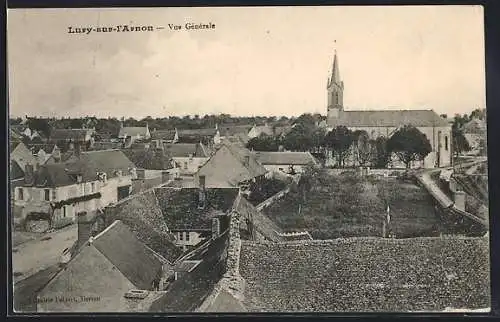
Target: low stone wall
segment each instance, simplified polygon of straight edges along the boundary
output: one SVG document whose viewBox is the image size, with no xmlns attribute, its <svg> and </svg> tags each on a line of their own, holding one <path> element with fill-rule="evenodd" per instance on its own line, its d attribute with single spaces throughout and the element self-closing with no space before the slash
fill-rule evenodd
<svg viewBox="0 0 500 322">
<path fill-rule="evenodd" d="M 288 187 L 283 190 L 277 193 L 271 197 L 267 199 L 258 205 L 256 207 L 257 210 L 260 211 L 270 206 L 270 205 L 286 196 L 289 192 L 290 191 L 290 187 Z"/>
</svg>

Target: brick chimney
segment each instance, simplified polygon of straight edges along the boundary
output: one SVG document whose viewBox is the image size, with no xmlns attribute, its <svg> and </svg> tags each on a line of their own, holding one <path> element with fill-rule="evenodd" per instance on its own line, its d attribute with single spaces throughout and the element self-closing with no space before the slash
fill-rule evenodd
<svg viewBox="0 0 500 322">
<path fill-rule="evenodd" d="M 26 164 L 25 167 L 24 179 L 24 183 L 27 185 L 33 185 L 34 183 L 34 169 L 33 165 L 29 164 Z"/>
<path fill-rule="evenodd" d="M 87 212 L 77 213 L 77 231 L 78 229 L 77 236 L 78 236 L 77 243 L 77 249 L 78 249 L 86 243 L 92 235 L 92 229 L 95 219 L 95 214 L 89 213 Z"/>
</svg>

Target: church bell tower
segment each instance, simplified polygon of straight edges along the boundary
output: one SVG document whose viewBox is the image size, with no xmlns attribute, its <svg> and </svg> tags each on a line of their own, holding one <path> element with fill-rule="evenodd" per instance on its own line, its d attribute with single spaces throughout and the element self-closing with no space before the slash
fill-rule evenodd
<svg viewBox="0 0 500 322">
<path fill-rule="evenodd" d="M 343 95 L 344 85 L 340 78 L 339 66 L 336 49 L 335 51 L 331 76 L 328 78 L 327 87 L 328 102 L 327 109 L 328 119 L 334 118 L 338 118 L 340 114 L 343 110 Z"/>
</svg>

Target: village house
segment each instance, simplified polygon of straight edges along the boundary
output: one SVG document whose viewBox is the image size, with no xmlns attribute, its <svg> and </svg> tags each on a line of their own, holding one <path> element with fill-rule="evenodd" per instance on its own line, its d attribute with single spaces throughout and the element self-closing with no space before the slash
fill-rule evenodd
<svg viewBox="0 0 500 322">
<path fill-rule="evenodd" d="M 447 121 L 432 110 L 381 110 L 377 111 L 369 110 L 344 110 L 343 97 L 344 84 L 340 77 L 338 58 L 336 52 L 335 53 L 331 75 L 328 80 L 327 87 L 328 98 L 327 117 L 327 125 L 330 130 L 338 126 L 345 126 L 353 131 L 366 131 L 370 139 L 375 139 L 381 136 L 389 139 L 396 131 L 405 125 L 410 125 L 414 126 L 421 132 L 425 134 L 430 143 L 432 150 L 425 158 L 422 162 L 416 162 L 411 166 L 429 168 L 450 166 L 452 163 L 452 145 L 451 126 Z M 401 162 L 394 162 L 394 167 L 401 166 Z"/>
<path fill-rule="evenodd" d="M 220 233 L 220 220 L 228 214 L 239 192 L 239 188 L 227 188 L 207 189 L 202 186 L 198 188 L 184 188 L 160 187 L 155 189 L 155 194 L 158 200 L 166 225 L 175 237 L 177 245 L 185 250 L 189 250 L 210 238 L 215 234 Z"/>
<path fill-rule="evenodd" d="M 201 167 L 195 175 L 195 180 L 198 185 L 203 185 L 208 188 L 239 187 L 245 189 L 249 187 L 250 183 L 264 178 L 267 171 L 255 158 L 249 150 L 224 141 L 207 162 Z"/>
<path fill-rule="evenodd" d="M 40 164 L 39 160 L 32 154 L 32 152 L 24 143 L 20 142 L 15 143 L 11 142 L 10 145 L 10 180 L 20 179 L 24 177 L 24 173 L 27 163 L 31 165 L 36 169 Z"/>
<path fill-rule="evenodd" d="M 55 144 L 50 144 L 46 143 L 48 144 L 28 144 L 27 147 L 31 150 L 32 154 L 36 157 L 39 164 L 41 165 L 46 163 L 52 155 L 57 155 L 57 151 L 58 149 L 60 153 L 60 148 Z"/>
<path fill-rule="evenodd" d="M 265 167 L 268 171 L 275 172 L 282 172 L 295 174 L 296 173 L 302 173 L 307 166 L 314 166 L 319 167 L 320 165 L 318 161 L 314 157 L 311 153 L 307 152 L 275 152 L 257 151 L 252 153 L 258 162 Z"/>
<path fill-rule="evenodd" d="M 53 129 L 50 134 L 49 143 L 58 144 L 61 149 L 65 150 L 70 149 L 74 149 L 76 145 L 79 145 L 82 150 L 87 150 L 92 148 L 95 141 L 94 137 L 96 132 L 95 133 L 95 129 Z"/>
<path fill-rule="evenodd" d="M 78 155 L 70 157 L 66 162 L 46 164 L 35 170 L 33 165 L 26 164 L 23 184 L 15 188 L 14 195 L 14 221 L 28 229 L 44 230 L 73 222 L 78 213 L 94 212 L 129 195 L 131 187 L 132 178 L 136 177 L 135 170 L 135 165 L 119 150 L 83 152 Z"/>
<path fill-rule="evenodd" d="M 174 144 L 164 144 L 165 153 L 169 155 L 173 161 L 176 168 L 179 168 L 180 175 L 186 175 L 191 176 L 195 174 L 204 163 L 208 160 L 210 156 L 207 148 L 201 143 L 178 143 Z"/>
<path fill-rule="evenodd" d="M 121 140 L 128 146 L 138 140 L 148 140 L 151 138 L 151 134 L 147 122 L 145 127 L 125 127 L 123 126 L 123 122 L 121 122 L 118 137 Z"/>
<path fill-rule="evenodd" d="M 37 312 L 118 312 L 141 311 L 141 307 L 147 306 L 145 302 L 152 303 L 164 294 L 158 291 L 163 290 L 172 272 L 166 260 L 139 241 L 131 230 L 121 221 L 117 220 L 97 235 L 87 241 L 73 258 L 64 264 L 64 268 L 39 292 L 37 300 Z"/>
</svg>

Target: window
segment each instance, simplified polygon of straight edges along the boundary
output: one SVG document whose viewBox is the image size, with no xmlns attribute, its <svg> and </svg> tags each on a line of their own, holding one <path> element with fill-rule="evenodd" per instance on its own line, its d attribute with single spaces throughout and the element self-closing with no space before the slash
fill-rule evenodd
<svg viewBox="0 0 500 322">
<path fill-rule="evenodd" d="M 44 199 L 45 201 L 49 201 L 50 199 L 50 189 L 44 189 Z"/>
<path fill-rule="evenodd" d="M 182 241 L 183 239 L 183 232 L 179 232 L 179 240 Z"/>
<path fill-rule="evenodd" d="M 57 198 L 57 196 L 56 189 L 53 189 L 52 192 L 52 200 L 56 200 Z"/>
<path fill-rule="evenodd" d="M 19 188 L 18 191 L 18 200 L 24 200 L 24 192 L 23 188 Z"/>
<path fill-rule="evenodd" d="M 186 236 L 185 240 L 188 241 L 190 240 L 190 233 L 188 232 L 184 233 L 186 234 Z"/>
<path fill-rule="evenodd" d="M 65 219 L 66 215 L 66 206 L 63 206 L 62 210 L 63 208 L 63 216 Z"/>
<path fill-rule="evenodd" d="M 445 136 L 445 150 L 448 151 L 448 136 Z"/>
<path fill-rule="evenodd" d="M 91 183 L 91 192 L 94 193 L 95 191 L 95 183 L 93 183 L 95 182 Z"/>
</svg>

